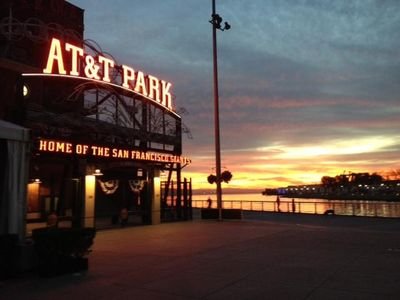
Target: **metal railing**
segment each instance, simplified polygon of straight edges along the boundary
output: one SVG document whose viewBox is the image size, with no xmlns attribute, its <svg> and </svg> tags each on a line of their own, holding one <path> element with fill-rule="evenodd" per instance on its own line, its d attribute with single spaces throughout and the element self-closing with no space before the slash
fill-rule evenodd
<svg viewBox="0 0 400 300">
<path fill-rule="evenodd" d="M 287 200 L 289 201 L 281 200 L 279 204 L 275 201 L 227 200 L 222 201 L 222 208 L 229 209 L 238 209 L 251 211 L 266 212 L 300 213 L 305 214 L 330 214 L 354 216 L 383 217 L 389 217 L 393 218 L 400 217 L 400 202 L 368 201 L 309 201 L 296 199 L 296 201 Z M 207 200 L 192 200 L 192 204 L 193 208 L 207 208 L 208 204 Z M 217 204 L 214 200 L 211 205 L 211 208 L 216 208 Z"/>
</svg>

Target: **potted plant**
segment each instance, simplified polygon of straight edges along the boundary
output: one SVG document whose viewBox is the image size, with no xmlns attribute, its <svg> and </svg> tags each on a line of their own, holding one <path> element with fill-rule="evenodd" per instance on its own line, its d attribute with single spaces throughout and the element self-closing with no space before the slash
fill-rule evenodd
<svg viewBox="0 0 400 300">
<path fill-rule="evenodd" d="M 90 247 L 91 247 L 96 233 L 94 228 L 65 228 L 49 227 L 47 228 L 41 228 L 33 230 L 32 234 L 32 238 L 34 242 L 35 250 L 38 260 L 38 270 L 40 275 L 48 277 L 69 273 L 73 273 L 88 270 L 88 260 L 87 256 L 91 251 Z"/>
</svg>

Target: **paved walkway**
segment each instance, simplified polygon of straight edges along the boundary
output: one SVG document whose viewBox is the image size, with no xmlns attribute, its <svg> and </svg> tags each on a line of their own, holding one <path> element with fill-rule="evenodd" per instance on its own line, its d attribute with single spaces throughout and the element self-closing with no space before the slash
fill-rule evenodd
<svg viewBox="0 0 400 300">
<path fill-rule="evenodd" d="M 48 279 L 30 276 L 0 283 L 0 299 L 168 299 L 252 299 L 400 299 L 400 220 L 330 216 L 305 216 L 282 214 L 265 214 L 261 216 L 253 216 L 264 220 L 224 221 L 199 221 L 164 224 L 155 226 L 137 227 L 98 232 L 90 259 L 89 271 L 85 274 L 74 274 Z"/>
</svg>

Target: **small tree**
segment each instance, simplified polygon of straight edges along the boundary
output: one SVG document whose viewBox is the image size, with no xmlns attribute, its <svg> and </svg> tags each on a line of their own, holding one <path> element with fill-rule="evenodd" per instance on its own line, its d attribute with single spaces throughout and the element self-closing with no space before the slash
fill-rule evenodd
<svg viewBox="0 0 400 300">
<path fill-rule="evenodd" d="M 326 187 L 332 187 L 336 185 L 336 181 L 334 177 L 327 176 L 323 176 L 321 179 L 321 183 L 324 187 L 328 188 Z"/>
</svg>

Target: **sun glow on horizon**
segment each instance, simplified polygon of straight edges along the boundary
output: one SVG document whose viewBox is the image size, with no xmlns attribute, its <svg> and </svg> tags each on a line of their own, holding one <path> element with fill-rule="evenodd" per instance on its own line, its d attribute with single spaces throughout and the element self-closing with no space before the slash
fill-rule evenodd
<svg viewBox="0 0 400 300">
<path fill-rule="evenodd" d="M 350 170 L 354 172 L 380 172 L 387 166 L 399 164 L 399 160 L 381 159 L 378 166 L 372 154 L 390 152 L 392 147 L 396 146 L 400 138 L 399 136 L 385 137 L 374 136 L 356 139 L 335 140 L 328 144 L 299 146 L 277 145 L 239 151 L 229 151 L 223 152 L 223 164 L 234 174 L 230 184 L 224 184 L 223 188 L 262 189 L 269 187 L 274 188 L 292 185 L 320 183 L 322 176 L 334 176 L 340 174 L 345 170 Z M 214 165 L 214 161 L 212 157 L 208 160 L 202 157 L 198 165 L 196 165 L 196 157 L 193 157 L 193 166 L 189 167 L 187 174 L 193 179 L 193 189 L 209 189 L 215 187 L 207 182 L 207 176 L 213 172 L 213 168 L 207 168 Z M 357 160 L 348 161 L 348 156 L 360 155 Z"/>
</svg>

